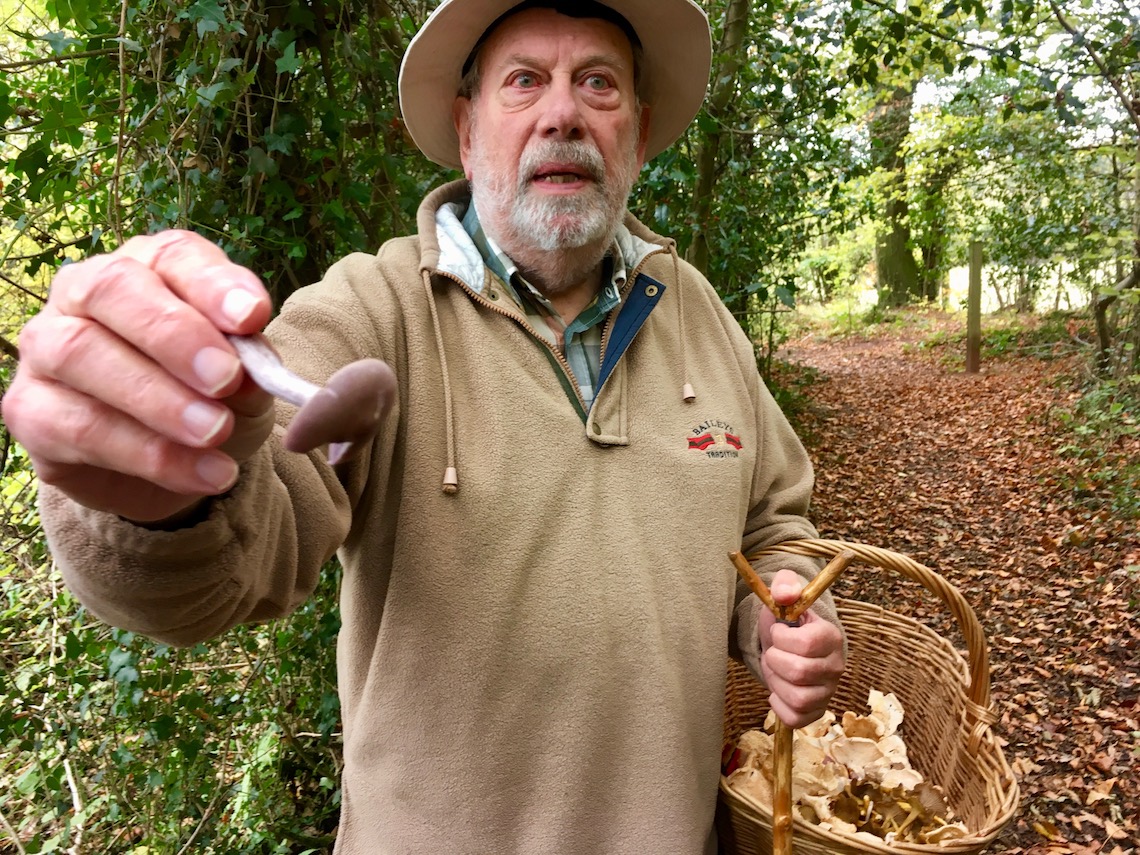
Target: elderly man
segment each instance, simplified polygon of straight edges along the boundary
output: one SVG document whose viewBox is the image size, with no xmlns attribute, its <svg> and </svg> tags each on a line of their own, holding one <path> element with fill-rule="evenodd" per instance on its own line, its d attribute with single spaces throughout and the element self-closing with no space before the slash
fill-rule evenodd
<svg viewBox="0 0 1140 855">
<path fill-rule="evenodd" d="M 824 709 L 843 667 L 843 635 L 826 603 L 800 627 L 776 626 L 737 585 L 727 552 L 815 534 L 805 517 L 813 475 L 804 451 L 757 376 L 751 347 L 706 281 L 624 209 L 639 167 L 678 138 L 701 105 L 710 59 L 708 22 L 691 0 L 512 3 L 508 0 L 444 0 L 411 44 L 401 74 L 401 100 L 409 130 L 426 155 L 467 175 L 423 200 L 416 236 L 392 240 L 374 256 L 352 255 L 288 301 L 267 333 L 287 363 L 318 383 L 351 360 L 377 356 L 392 366 L 399 386 L 378 434 L 351 459 L 332 467 L 320 449 L 304 455 L 284 452 L 271 400 L 246 377 L 225 334 L 253 334 L 270 318 L 270 301 L 254 274 L 232 264 L 208 241 L 182 232 L 136 238 L 114 253 L 63 269 L 47 307 L 23 332 L 21 369 L 4 403 L 4 415 L 40 473 L 42 518 L 68 585 L 101 618 L 174 644 L 196 643 L 235 625 L 285 615 L 311 593 L 321 566 L 337 549 L 344 567 L 339 665 L 345 761 L 338 853 L 695 854 L 712 853 L 726 651 L 742 657 L 768 683 L 775 711 L 790 724 L 805 724 Z M 814 567 L 791 559 L 761 566 L 780 601 L 791 602 Z"/>
</svg>

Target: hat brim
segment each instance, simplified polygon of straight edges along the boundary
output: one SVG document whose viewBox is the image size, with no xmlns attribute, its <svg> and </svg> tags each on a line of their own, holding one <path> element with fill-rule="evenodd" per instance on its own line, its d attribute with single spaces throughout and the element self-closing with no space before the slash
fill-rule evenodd
<svg viewBox="0 0 1140 855">
<path fill-rule="evenodd" d="M 520 0 L 443 0 L 410 43 L 401 66 L 398 91 L 405 127 L 420 150 L 433 162 L 461 170 L 458 138 L 453 121 L 453 107 L 461 82 L 463 63 L 484 31 Z M 646 151 L 647 161 L 668 148 L 687 128 L 703 104 L 711 66 L 711 40 L 706 13 L 691 0 L 604 0 L 605 4 L 625 17 L 643 44 L 643 101 L 652 108 Z"/>
</svg>

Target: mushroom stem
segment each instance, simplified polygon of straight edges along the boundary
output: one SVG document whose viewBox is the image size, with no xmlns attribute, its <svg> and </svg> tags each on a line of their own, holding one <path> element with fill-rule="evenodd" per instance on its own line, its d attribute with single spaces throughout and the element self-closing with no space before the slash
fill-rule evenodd
<svg viewBox="0 0 1140 855">
<path fill-rule="evenodd" d="M 300 377 L 287 368 L 263 336 L 259 335 L 246 336 L 228 335 L 228 339 L 237 352 L 244 368 L 262 389 L 298 407 L 302 407 L 319 391 L 320 387 Z"/>
</svg>

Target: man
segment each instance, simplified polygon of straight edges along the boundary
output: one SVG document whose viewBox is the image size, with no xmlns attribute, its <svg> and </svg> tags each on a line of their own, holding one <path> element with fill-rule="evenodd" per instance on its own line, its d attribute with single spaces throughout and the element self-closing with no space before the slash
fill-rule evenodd
<svg viewBox="0 0 1140 855">
<path fill-rule="evenodd" d="M 374 256 L 352 255 L 288 301 L 267 332 L 287 364 L 318 382 L 359 357 L 384 358 L 399 378 L 398 393 L 377 437 L 352 460 L 331 468 L 322 450 L 301 456 L 283 451 L 271 401 L 245 377 L 223 333 L 254 334 L 269 319 L 270 302 L 253 273 L 230 264 L 217 247 L 184 232 L 133 239 L 115 253 L 66 268 L 56 278 L 47 308 L 23 332 L 21 370 L 4 403 L 6 419 L 41 474 L 43 520 L 68 585 L 101 618 L 172 643 L 191 644 L 237 624 L 285 615 L 312 592 L 320 566 L 338 549 L 344 568 L 339 665 L 345 756 L 339 853 L 647 853 L 712 853 L 726 653 L 730 646 L 767 680 L 776 713 L 793 725 L 813 720 L 825 707 L 843 666 L 842 634 L 826 604 L 801 627 L 778 626 L 738 589 L 727 552 L 815 534 L 805 514 L 813 480 L 807 456 L 757 376 L 751 347 L 704 278 L 678 258 L 672 241 L 656 236 L 624 211 L 639 166 L 673 142 L 699 109 L 709 70 L 709 32 L 703 13 L 689 0 L 512 3 L 508 0 L 444 0 L 409 47 L 401 75 L 401 101 L 410 134 L 433 161 L 463 168 L 468 181 L 440 187 L 422 202 L 416 236 L 392 240 Z M 791 602 L 815 567 L 790 559 L 760 566 L 781 602 Z"/>
</svg>

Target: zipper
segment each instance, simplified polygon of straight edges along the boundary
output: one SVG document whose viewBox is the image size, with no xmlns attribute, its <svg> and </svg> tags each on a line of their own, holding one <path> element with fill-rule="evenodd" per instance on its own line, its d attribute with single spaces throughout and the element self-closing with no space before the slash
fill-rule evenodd
<svg viewBox="0 0 1140 855">
<path fill-rule="evenodd" d="M 567 360 L 560 350 L 549 343 L 545 338 L 538 334 L 526 320 L 525 315 L 521 318 L 514 313 L 501 308 L 493 301 L 486 298 L 472 289 L 464 280 L 448 272 L 435 270 L 434 273 L 456 283 L 477 302 L 489 309 L 512 320 L 520 325 L 539 343 L 547 349 L 561 367 L 566 378 L 571 385 L 578 400 L 578 409 L 585 412 L 584 400 L 580 386 Z M 599 367 L 603 359 L 599 356 Z"/>
<path fill-rule="evenodd" d="M 585 422 L 587 414 L 581 388 L 568 361 L 559 349 L 550 344 L 545 338 L 538 334 L 526 320 L 525 315 L 521 317 L 500 307 L 474 290 L 466 281 L 451 273 L 435 269 L 432 274 L 449 279 L 458 285 L 474 300 L 485 307 L 516 322 L 547 350 L 561 368 L 565 377 L 576 395 L 579 410 Z M 627 303 L 626 299 L 647 260 L 655 255 L 669 251 L 668 247 L 659 247 L 643 256 L 633 270 L 629 273 L 621 293 L 622 301 L 618 310 L 624 309 Z M 599 356 L 599 373 L 604 365 L 607 347 L 616 316 L 612 320 L 608 316 L 604 325 Z M 600 386 L 595 392 L 595 401 L 601 390 Z"/>
<path fill-rule="evenodd" d="M 646 254 L 638 263 L 632 272 L 628 273 L 625 285 L 622 290 L 621 297 L 620 310 L 624 310 L 628 303 L 626 299 L 647 260 L 656 255 L 668 251 L 668 247 L 661 247 Z M 599 376 L 605 363 L 606 353 L 612 329 L 614 325 L 608 317 L 603 332 L 600 349 L 599 360 Z M 595 390 L 595 400 L 601 391 L 601 386 Z M 616 314 L 612 320 L 616 321 Z"/>
</svg>

